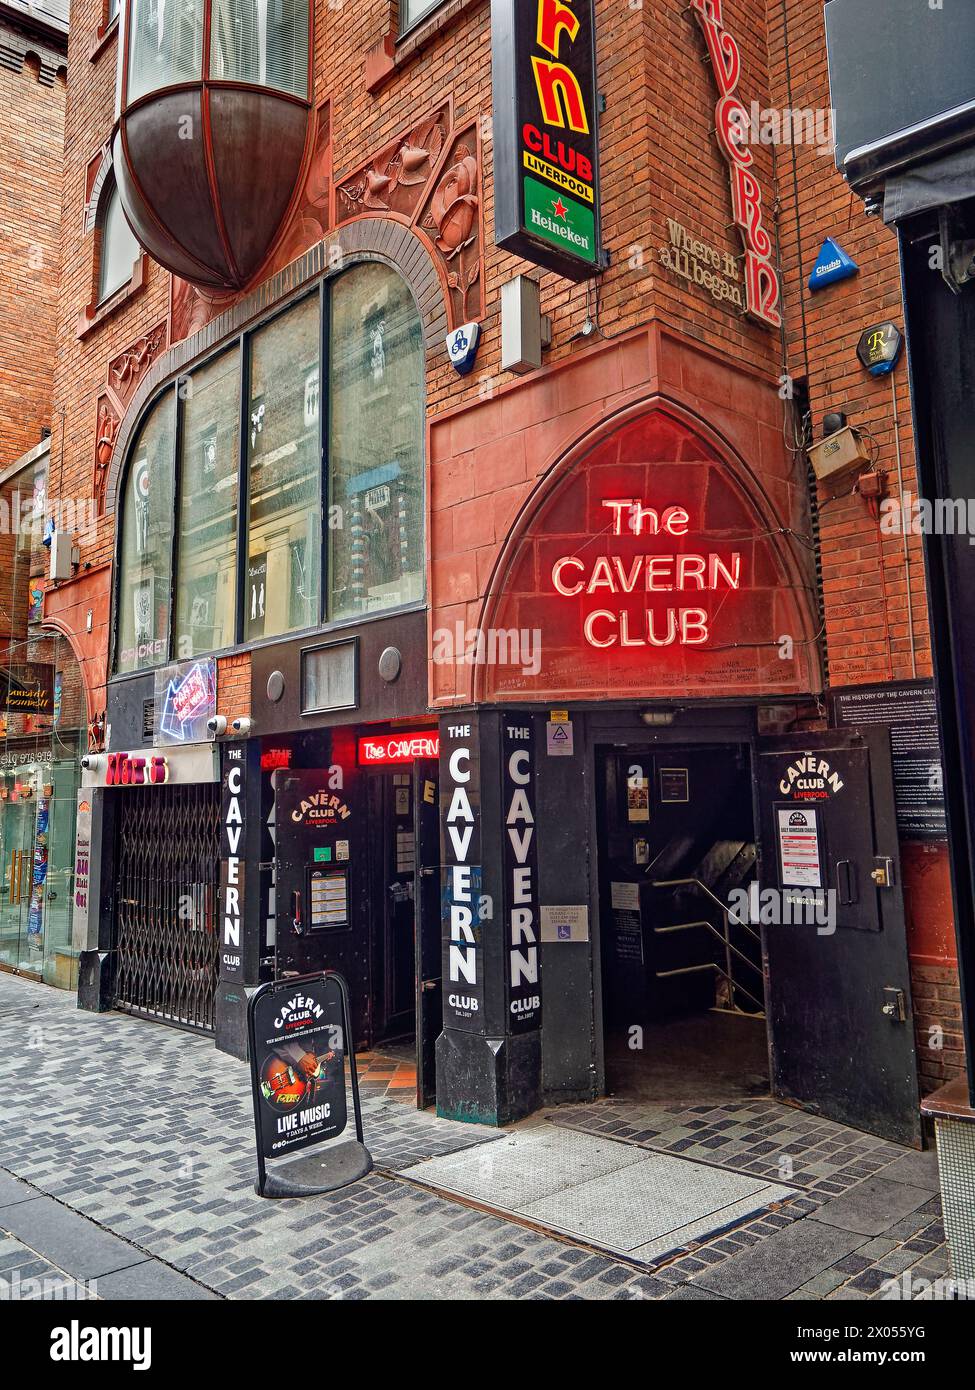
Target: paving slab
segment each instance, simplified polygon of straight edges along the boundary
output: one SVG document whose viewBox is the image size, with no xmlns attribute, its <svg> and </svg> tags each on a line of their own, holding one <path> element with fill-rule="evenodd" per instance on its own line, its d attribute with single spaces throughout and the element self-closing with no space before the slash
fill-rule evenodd
<svg viewBox="0 0 975 1390">
<path fill-rule="evenodd" d="M 781 1230 L 760 1243 L 695 1277 L 692 1285 L 737 1300 L 779 1300 L 801 1287 L 862 1244 L 865 1238 L 859 1234 L 818 1223 L 813 1217 L 808 1217 Z"/>
<path fill-rule="evenodd" d="M 127 1268 L 146 1259 L 143 1251 L 113 1235 L 49 1197 L 37 1197 L 3 1208 L 0 1214 L 0 1225 L 28 1247 L 74 1278 L 89 1279 Z"/>
<path fill-rule="evenodd" d="M 19 1180 L 9 1173 L 0 1170 L 0 1208 L 33 1199 L 39 1195 L 37 1190 Z"/>
<path fill-rule="evenodd" d="M 901 1182 L 914 1187 L 926 1189 L 931 1193 L 937 1193 L 939 1189 L 939 1178 L 936 1152 L 933 1148 L 929 1150 L 909 1152 L 882 1169 L 878 1176 L 888 1180 Z"/>
<path fill-rule="evenodd" d="M 125 1269 L 96 1278 L 97 1298 L 108 1300 L 156 1300 L 160 1301 L 219 1300 L 217 1294 L 179 1273 L 160 1261 L 148 1259 Z"/>
<path fill-rule="evenodd" d="M 878 1175 L 862 1181 L 817 1209 L 815 1219 L 822 1223 L 867 1236 L 878 1236 L 909 1214 L 917 1210 L 931 1199 L 931 1191 Z"/>
</svg>

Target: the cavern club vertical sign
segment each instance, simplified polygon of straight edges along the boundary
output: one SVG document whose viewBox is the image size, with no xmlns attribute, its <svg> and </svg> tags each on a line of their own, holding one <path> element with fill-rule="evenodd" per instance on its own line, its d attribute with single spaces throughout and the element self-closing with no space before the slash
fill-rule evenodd
<svg viewBox="0 0 975 1390">
<path fill-rule="evenodd" d="M 601 265 L 594 0 L 493 0 L 492 15 L 493 122 L 496 244 L 530 261 L 576 280 L 587 278 Z"/>
<path fill-rule="evenodd" d="M 743 239 L 746 298 L 746 313 L 753 319 L 771 328 L 781 327 L 779 275 L 773 263 L 774 248 L 772 238 L 765 224 L 762 189 L 755 170 L 755 157 L 749 142 L 753 119 L 738 95 L 742 64 L 740 48 L 734 36 L 725 25 L 724 10 L 729 9 L 729 0 L 688 0 L 703 33 L 718 94 L 715 116 L 715 132 L 718 144 L 730 168 L 733 217 Z"/>
</svg>

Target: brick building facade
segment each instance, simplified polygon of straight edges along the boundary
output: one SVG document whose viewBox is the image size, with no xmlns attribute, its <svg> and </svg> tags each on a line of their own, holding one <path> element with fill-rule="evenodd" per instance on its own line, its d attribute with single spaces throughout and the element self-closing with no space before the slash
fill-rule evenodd
<svg viewBox="0 0 975 1390">
<path fill-rule="evenodd" d="M 894 806 L 882 748 L 839 732 L 832 691 L 919 687 L 931 676 L 919 539 L 885 534 L 855 472 L 811 491 L 807 451 L 832 410 L 849 416 L 891 494 L 914 478 L 906 376 L 870 377 L 855 356 L 863 329 L 899 315 L 895 240 L 855 205 L 830 159 L 822 8 L 799 0 L 595 5 L 603 271 L 575 281 L 496 247 L 491 8 L 480 0 L 413 6 L 315 7 L 307 90 L 298 43 L 260 98 L 280 142 L 235 151 L 221 104 L 246 67 L 243 39 L 223 52 L 216 6 L 198 7 L 211 40 L 177 72 L 191 85 L 220 50 L 219 80 L 165 110 L 142 71 L 140 0 L 112 16 L 100 0 L 84 0 L 72 16 L 55 397 L 65 412 L 54 432 L 66 496 L 95 499 L 99 520 L 74 576 L 45 595 L 45 617 L 68 632 L 85 676 L 90 713 L 106 712 L 107 742 L 85 774 L 95 805 L 92 905 L 76 922 L 84 1003 L 173 1016 L 171 1005 L 118 993 L 118 864 L 125 851 L 122 800 L 147 809 L 153 788 L 115 786 L 120 751 L 167 758 L 172 794 L 222 776 L 214 748 L 157 746 L 161 670 L 168 661 L 216 658 L 216 719 L 236 720 L 252 773 L 248 815 L 258 827 L 290 791 L 269 769 L 293 770 L 295 789 L 338 767 L 354 831 L 313 848 L 345 875 L 339 887 L 364 939 L 315 936 L 299 916 L 318 889 L 254 829 L 243 934 L 210 961 L 214 998 L 197 1022 L 239 1052 L 245 991 L 271 972 L 338 963 L 360 995 L 363 1037 L 415 1025 L 428 1089 L 445 1113 L 497 1121 L 532 1108 L 539 1098 L 593 1094 L 606 1085 L 611 1030 L 628 1016 L 628 959 L 662 1009 L 700 1008 L 708 993 L 668 994 L 650 957 L 649 854 L 659 852 L 668 879 L 700 877 L 735 842 L 743 883 L 757 844 L 766 867 L 776 855 L 772 801 L 750 802 L 768 759 L 821 748 L 820 767 L 848 755 L 867 800 L 886 787 L 885 822 L 864 854 L 899 861 L 890 900 L 848 877 L 841 905 L 887 926 L 875 936 L 852 925 L 854 972 L 911 998 L 894 956 L 869 959 L 868 940 L 886 952 L 906 926 L 918 1043 L 895 1084 L 882 1032 L 863 1044 L 888 1111 L 903 1112 L 916 1067 L 926 1088 L 960 1065 L 946 849 L 935 837 L 890 843 Z M 147 429 L 169 383 L 199 381 L 221 346 L 246 365 L 238 425 L 197 420 L 196 385 L 174 393 L 181 466 L 236 486 L 208 452 L 232 429 L 253 515 L 223 553 L 235 563 L 224 589 L 194 570 L 195 613 L 231 611 L 229 640 L 182 649 L 154 572 L 132 639 L 116 634 L 146 570 L 120 564 L 119 516 L 143 506 L 131 554 L 144 557 L 157 506 Z M 475 870 L 486 902 L 514 912 L 495 768 L 523 735 L 540 811 L 531 915 L 506 954 L 449 894 Z M 338 536 L 324 536 L 331 562 L 315 561 L 317 621 L 306 622 L 314 535 L 276 540 L 254 509 L 281 458 L 312 459 L 314 430 L 344 468 Z M 302 359 L 305 434 L 271 449 L 287 406 L 261 357 L 272 313 L 320 283 L 326 332 L 316 367 Z M 423 342 L 423 503 L 401 460 L 386 472 L 367 421 L 400 431 L 381 398 L 409 343 Z M 522 273 L 536 280 L 552 339 L 537 370 L 502 369 L 501 287 Z M 752 200 L 741 211 L 754 241 L 768 230 L 782 297 L 751 318 L 729 178 L 746 143 Z M 700 554 L 684 563 L 635 553 L 613 498 L 676 508 Z M 868 1119 L 863 1095 L 844 1106 L 791 1069 L 781 1000 L 768 1003 L 779 1092 L 904 1137 L 914 1130 Z M 128 275 L 98 298 L 115 189 L 154 251 L 181 275 L 136 252 Z M 540 632 L 539 662 L 484 662 L 443 656 L 444 633 Z M 440 904 L 423 898 L 425 793 L 439 776 L 443 820 L 445 982 L 439 988 Z M 707 785 L 706 757 L 743 820 L 666 828 L 682 784 Z M 441 761 L 363 771 L 362 736 L 438 731 Z M 308 692 L 307 669 L 319 648 L 348 640 L 356 689 L 330 706 Z M 343 321 L 342 273 L 380 265 L 408 285 L 417 316 L 393 348 L 395 280 L 375 278 Z M 473 824 L 482 859 L 457 859 L 448 816 L 463 765 L 483 778 Z M 806 284 L 825 236 L 834 236 L 859 265 L 857 276 L 813 295 Z M 458 376 L 445 354 L 445 333 L 472 321 L 483 331 L 472 374 Z M 645 582 L 648 591 L 712 593 L 655 608 L 641 637 L 625 597 Z M 756 125 L 746 141 L 714 136 L 720 97 L 734 93 Z M 753 981 L 717 985 L 731 1013 L 755 1013 L 763 971 L 751 946 Z M 418 930 L 413 965 L 398 956 L 408 904 L 436 920 L 433 948 Z M 802 970 L 802 951 L 766 940 L 765 979 Z M 841 807 L 817 871 L 825 891 L 849 830 Z M 276 630 L 264 620 L 275 565 L 294 596 Z M 802 141 L 763 137 L 764 118 L 807 113 Z M 368 335 L 350 408 L 342 376 L 357 328 Z M 549 761 L 547 738 L 571 725 L 569 758 Z M 116 66 L 127 33 L 132 53 L 116 110 Z M 189 456 L 183 435 L 199 427 L 204 462 Z M 255 226 L 264 219 L 266 244 L 253 274 Z M 715 978 L 704 949 L 685 968 Z M 144 453 L 146 491 L 130 492 Z M 677 929 L 686 900 L 660 917 Z M 417 599 L 405 557 L 425 581 Z M 677 584 L 653 582 L 673 561 Z M 170 569 L 161 587 L 182 602 Z M 213 796 L 197 814 L 217 823 Z M 187 547 L 192 518 L 174 522 Z M 272 899 L 267 864 L 278 854 Z"/>
</svg>

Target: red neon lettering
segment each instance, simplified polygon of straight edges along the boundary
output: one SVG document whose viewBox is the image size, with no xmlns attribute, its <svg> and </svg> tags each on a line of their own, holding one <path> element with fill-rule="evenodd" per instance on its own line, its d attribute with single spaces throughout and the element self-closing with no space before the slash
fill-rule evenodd
<svg viewBox="0 0 975 1390">
<path fill-rule="evenodd" d="M 699 15 L 699 22 L 704 33 L 715 78 L 721 96 L 728 96 L 737 89 L 741 73 L 741 58 L 739 46 L 733 36 L 709 18 Z"/>
<path fill-rule="evenodd" d="M 772 250 L 772 241 L 763 224 L 762 215 L 762 197 L 761 186 L 749 170 L 737 165 L 732 170 L 733 209 L 736 222 L 744 231 L 748 248 L 758 256 L 767 260 Z"/>
<path fill-rule="evenodd" d="M 749 146 L 745 143 L 749 117 L 745 107 L 735 95 L 723 96 L 717 105 L 715 117 L 717 137 L 722 150 L 729 162 L 747 168 L 753 164 L 754 156 Z"/>
</svg>

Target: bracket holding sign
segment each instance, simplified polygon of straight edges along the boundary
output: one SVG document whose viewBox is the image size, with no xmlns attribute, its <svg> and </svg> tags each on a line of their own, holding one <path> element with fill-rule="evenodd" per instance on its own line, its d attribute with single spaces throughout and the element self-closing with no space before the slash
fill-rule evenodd
<svg viewBox="0 0 975 1390">
<path fill-rule="evenodd" d="M 248 1035 L 258 1168 L 257 1195 L 267 1197 L 299 1197 L 329 1192 L 358 1180 L 370 1172 L 374 1163 L 364 1143 L 354 1048 L 346 1048 L 346 1040 L 352 1038 L 348 988 L 342 976 L 327 970 L 270 982 L 258 988 L 248 1003 Z M 347 1128 L 346 1059 L 353 1104 L 356 1139 L 337 1145 L 333 1143 Z"/>
</svg>

